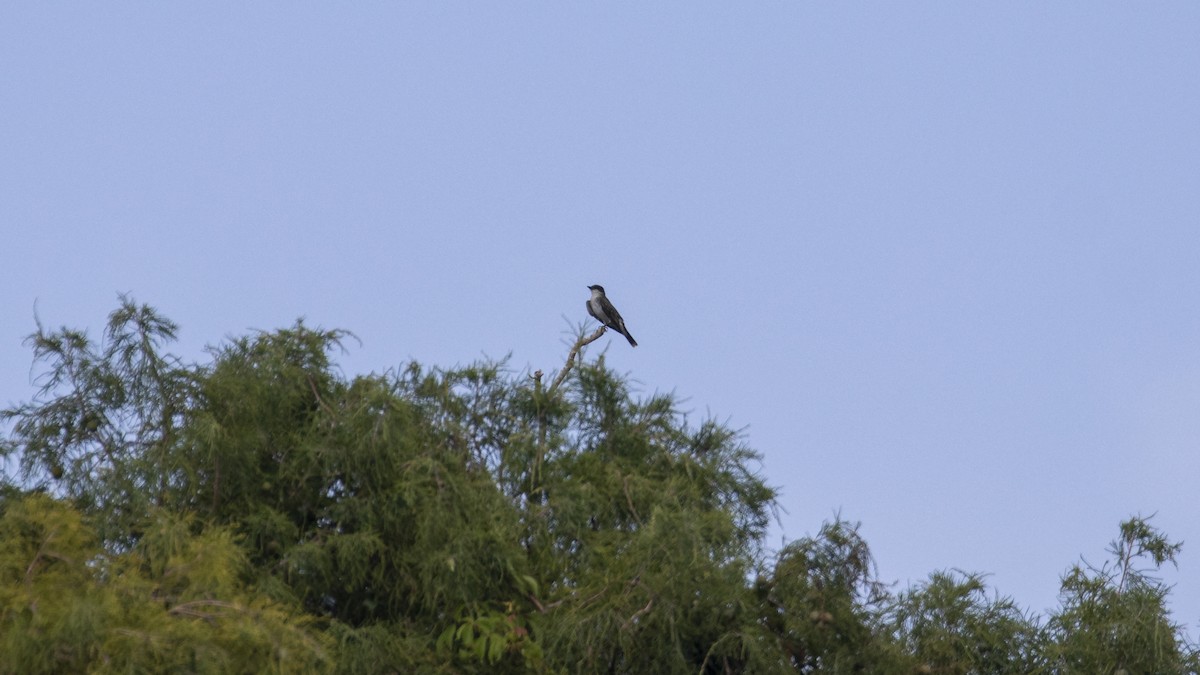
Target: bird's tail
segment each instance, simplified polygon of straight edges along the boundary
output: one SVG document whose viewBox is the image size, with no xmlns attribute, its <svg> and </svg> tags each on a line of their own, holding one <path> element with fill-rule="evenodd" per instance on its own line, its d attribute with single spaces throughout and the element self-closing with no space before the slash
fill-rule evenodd
<svg viewBox="0 0 1200 675">
<path fill-rule="evenodd" d="M 627 331 L 623 331 L 624 336 L 625 336 L 632 347 L 638 347 L 637 343 Z"/>
</svg>

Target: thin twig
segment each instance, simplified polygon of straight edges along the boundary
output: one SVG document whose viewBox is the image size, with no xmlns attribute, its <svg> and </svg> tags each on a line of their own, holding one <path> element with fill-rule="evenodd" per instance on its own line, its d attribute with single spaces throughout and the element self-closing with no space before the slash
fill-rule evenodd
<svg viewBox="0 0 1200 675">
<path fill-rule="evenodd" d="M 627 504 L 634 518 L 640 525 L 642 522 L 639 514 L 634 506 L 629 489 L 629 476 L 623 476 L 623 489 L 627 502 Z"/>
<path fill-rule="evenodd" d="M 622 631 L 627 630 L 635 621 L 649 612 L 652 608 L 654 602 L 654 598 L 651 598 L 644 607 L 636 612 L 628 619 L 624 622 L 621 628 Z"/>
<path fill-rule="evenodd" d="M 206 612 L 196 608 L 203 607 L 209 607 L 225 609 L 240 612 L 245 612 L 244 608 L 232 603 L 218 600 L 196 600 L 175 605 L 175 606 L 168 610 L 168 614 L 190 616 L 211 621 L 221 616 L 220 612 Z"/>
<path fill-rule="evenodd" d="M 545 613 L 547 610 L 546 606 L 541 603 L 536 596 L 532 594 L 528 594 L 527 596 L 530 601 L 534 604 L 537 610 L 541 613 Z"/>
<path fill-rule="evenodd" d="M 115 628 L 114 632 L 118 634 L 142 639 L 147 642 L 157 641 L 161 639 L 157 636 L 147 632 L 124 628 Z"/>
<path fill-rule="evenodd" d="M 543 604 L 536 598 L 531 595 L 529 596 L 541 613 L 546 613 L 551 610 L 555 609 L 571 601 L 578 599 L 578 592 L 574 591 L 569 594 L 557 600 Z M 581 602 L 578 607 L 585 607 L 599 599 L 607 592 L 608 584 L 606 584 L 597 593 Z"/>
<path fill-rule="evenodd" d="M 582 347 L 598 339 L 605 333 L 606 327 L 602 325 L 590 336 L 581 336 L 574 344 L 563 367 L 542 397 L 542 371 L 538 370 L 531 377 L 534 381 L 536 395 L 535 400 L 539 401 L 537 454 L 533 463 L 528 494 L 531 497 L 540 490 L 541 473 L 546 451 L 547 430 L 546 417 L 546 407 L 555 394 L 559 386 L 564 382 L 575 362 Z"/>
<path fill-rule="evenodd" d="M 577 600 L 579 596 L 577 591 L 573 591 L 568 595 L 552 602 L 544 603 L 539 602 L 536 598 L 531 595 L 529 596 L 540 612 L 544 613 L 557 608 L 570 601 Z M 599 600 L 608 591 L 609 585 L 605 584 L 598 592 L 579 602 L 578 607 L 583 608 Z"/>
<path fill-rule="evenodd" d="M 600 338 L 607 331 L 607 326 L 601 325 L 591 336 L 581 337 L 572 348 L 564 366 L 547 391 L 547 396 L 552 396 L 557 389 L 567 377 L 581 348 Z"/>
<path fill-rule="evenodd" d="M 54 528 L 49 531 L 43 539 L 37 551 L 27 567 L 24 577 L 24 584 L 31 585 L 35 569 L 44 557 L 56 559 L 69 563 L 73 562 L 69 558 L 52 552 L 47 552 L 47 547 L 58 532 L 58 528 Z"/>
<path fill-rule="evenodd" d="M 333 409 L 328 405 L 327 405 L 318 392 L 314 379 L 309 373 L 305 375 L 310 386 L 311 390 L 320 406 L 328 413 L 332 416 L 334 413 Z"/>
</svg>

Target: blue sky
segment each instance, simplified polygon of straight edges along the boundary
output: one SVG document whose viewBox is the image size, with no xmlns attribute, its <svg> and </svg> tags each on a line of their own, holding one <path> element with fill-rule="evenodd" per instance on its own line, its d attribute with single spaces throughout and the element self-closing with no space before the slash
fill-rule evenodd
<svg viewBox="0 0 1200 675">
<path fill-rule="evenodd" d="M 363 342 L 341 361 L 348 375 L 381 370 L 412 359 L 442 367 L 510 354 L 513 369 L 554 369 L 564 358 L 568 327 L 585 319 L 586 285 L 603 283 L 641 346 L 604 338 L 610 365 L 634 377 L 644 392 L 675 391 L 698 420 L 709 414 L 743 428 L 785 510 L 771 543 L 814 532 L 836 512 L 863 524 L 883 577 L 906 585 L 944 567 L 989 573 L 992 586 L 1037 612 L 1055 606 L 1059 575 L 1082 555 L 1098 563 L 1120 520 L 1140 512 L 1185 544 L 1173 596 L 1177 619 L 1197 628 L 1200 608 L 1200 190 L 1200 3 L 1037 3 L 473 3 L 330 3 L 25 3 L 6 8 L 0 39 L 0 405 L 31 397 L 29 351 L 20 344 L 35 321 L 99 328 L 124 291 L 182 324 L 179 352 L 193 359 L 226 336 L 308 322 L 353 330 Z"/>
</svg>

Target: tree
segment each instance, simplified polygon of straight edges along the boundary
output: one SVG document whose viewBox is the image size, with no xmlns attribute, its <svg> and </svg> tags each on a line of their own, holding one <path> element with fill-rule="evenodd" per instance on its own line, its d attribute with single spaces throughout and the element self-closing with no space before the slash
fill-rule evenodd
<svg viewBox="0 0 1200 675">
<path fill-rule="evenodd" d="M 805 537 L 786 545 L 778 554 L 771 575 L 757 578 L 755 587 L 764 623 L 781 648 L 790 672 L 832 675 L 847 673 L 910 673 L 915 665 L 899 651 L 891 633 L 880 624 L 894 599 L 879 579 L 869 546 L 859 533 L 860 524 L 843 521 L 839 515 L 834 521 L 824 523 L 817 535 Z"/>
<path fill-rule="evenodd" d="M 1111 563 L 1099 569 L 1077 566 L 1063 579 L 1063 607 L 1044 624 L 1001 597 L 990 597 L 980 575 L 944 572 L 895 595 L 881 581 L 858 525 L 839 519 L 772 554 L 762 544 L 777 494 L 757 472 L 760 459 L 738 432 L 712 419 L 692 423 L 671 395 L 638 396 L 626 380 L 583 352 L 604 330 L 578 338 L 553 380 L 510 373 L 503 362 L 433 370 L 411 363 L 385 373 L 346 377 L 335 361 L 350 333 L 305 325 L 235 337 L 211 349 L 204 363 L 187 363 L 165 351 L 178 329 L 153 309 L 123 297 L 98 342 L 80 330 L 38 328 L 28 340 L 41 371 L 35 399 L 0 413 L 12 428 L 0 441 L 0 455 L 17 461 L 21 475 L 0 490 L 0 673 L 86 672 L 589 673 L 813 674 L 1197 672 L 1197 653 L 1164 608 L 1169 590 L 1138 565 L 1174 562 L 1180 548 L 1139 518 L 1125 523 Z"/>
<path fill-rule="evenodd" d="M 1166 601 L 1170 589 L 1152 574 L 1166 563 L 1174 564 L 1182 544 L 1172 542 L 1146 519 L 1135 517 L 1121 523 L 1119 537 L 1110 544 L 1109 552 L 1114 558 L 1098 568 L 1084 563 L 1074 565 L 1063 577 L 1061 590 L 1062 608 L 1048 619 L 1051 642 L 1048 647 L 1049 661 L 1054 672 L 1066 675 L 1077 673 L 1200 673 L 1200 651 L 1188 643 L 1180 627 L 1171 621 Z"/>
<path fill-rule="evenodd" d="M 328 672 L 332 665 L 329 638 L 298 608 L 275 602 L 245 586 L 247 563 L 231 532 L 216 527 L 197 533 L 191 520 L 158 512 L 133 548 L 117 555 L 105 551 L 78 511 L 39 492 L 23 496 L 6 495 L 0 516 L 0 653 L 4 654 L 0 672 L 25 674 L 75 672 L 199 672 L 203 673 Z"/>
<path fill-rule="evenodd" d="M 774 494 L 749 468 L 758 457 L 733 432 L 710 420 L 693 429 L 667 395 L 634 400 L 625 382 L 599 364 L 583 364 L 566 385 L 549 393 L 527 379 L 506 378 L 500 363 L 431 371 L 414 364 L 380 375 L 344 378 L 331 357 L 349 334 L 304 326 L 238 338 L 211 350 L 209 364 L 188 364 L 160 350 L 174 336 L 175 325 L 125 297 L 98 345 L 80 331 L 39 329 L 30 340 L 47 371 L 39 398 L 5 413 L 15 424 L 4 453 L 20 455 L 25 481 L 70 500 L 113 563 L 143 556 L 165 521 L 177 545 L 191 551 L 189 540 L 231 542 L 239 556 L 222 558 L 249 586 L 211 586 L 204 601 L 232 607 L 245 589 L 261 602 L 304 612 L 295 625 L 326 625 L 340 671 L 522 672 L 563 669 L 602 672 L 693 672 L 704 663 L 727 670 L 753 661 L 757 644 L 739 637 L 757 625 L 744 579 L 754 567 Z M 227 623 L 231 617 L 209 613 L 204 621 Z M 167 568 L 141 568 L 151 579 Z"/>
<path fill-rule="evenodd" d="M 957 572 L 934 572 L 928 581 L 899 595 L 888 610 L 887 627 L 903 648 L 915 660 L 917 671 L 953 675 L 999 675 L 1007 673 L 1034 673 L 1041 667 L 1041 633 L 1034 619 L 1025 615 L 1010 598 L 989 597 L 982 575 Z"/>
<path fill-rule="evenodd" d="M 709 420 L 694 429 L 683 422 L 672 398 L 660 395 L 633 402 L 625 383 L 600 364 L 582 364 L 569 399 L 575 413 L 554 428 L 537 489 L 544 499 L 526 501 L 526 541 L 546 593 L 539 602 L 547 620 L 542 622 L 546 650 L 571 671 L 627 673 L 662 672 L 696 673 L 701 664 L 715 672 L 742 672 L 748 663 L 758 663 L 760 646 L 746 636 L 757 634 L 756 619 L 744 581 L 753 567 L 775 493 L 748 467 L 758 456 L 740 443 L 737 434 Z"/>
<path fill-rule="evenodd" d="M 153 506 L 164 506 L 179 486 L 185 468 L 176 463 L 179 434 L 193 397 L 195 371 L 174 357 L 159 353 L 162 346 L 176 338 L 177 325 L 122 295 L 120 306 L 111 314 L 100 344 L 92 342 L 84 331 L 67 328 L 49 332 L 40 324 L 26 342 L 33 347 L 35 364 L 46 365 L 39 377 L 40 390 L 35 401 L 0 413 L 0 420 L 14 420 L 12 435 L 0 444 L 4 456 L 17 455 L 24 482 L 47 486 L 48 480 L 54 480 L 54 492 L 73 501 L 84 513 L 95 519 L 105 545 L 130 546 L 143 515 Z"/>
</svg>

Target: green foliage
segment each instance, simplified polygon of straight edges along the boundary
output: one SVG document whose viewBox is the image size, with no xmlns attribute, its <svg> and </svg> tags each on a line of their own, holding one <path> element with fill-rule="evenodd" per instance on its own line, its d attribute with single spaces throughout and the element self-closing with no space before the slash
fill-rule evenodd
<svg viewBox="0 0 1200 675">
<path fill-rule="evenodd" d="M 932 672 L 959 675 L 1018 673 L 1034 673 L 1040 664 L 1039 645 L 1040 633 L 1034 621 L 1026 616 L 1010 599 L 989 597 L 981 574 L 935 572 L 928 581 L 900 595 L 889 609 L 887 620 L 889 628 L 897 638 L 905 653 L 910 654 L 919 666 Z"/>
<path fill-rule="evenodd" d="M 212 528 L 197 534 L 187 521 L 160 514 L 132 550 L 118 555 L 105 553 L 77 510 L 41 494 L 5 498 L 0 526 L 0 653 L 5 654 L 0 673 L 112 672 L 324 672 L 331 667 L 327 638 L 304 614 L 254 593 L 242 581 L 246 570 L 243 553 L 227 530 Z"/>
<path fill-rule="evenodd" d="M 1151 574 L 1165 563 L 1174 563 L 1182 545 L 1171 541 L 1144 519 L 1136 517 L 1121 523 L 1119 537 L 1109 547 L 1114 559 L 1097 568 L 1082 563 L 1074 566 L 1063 576 L 1061 591 L 1062 609 L 1050 618 L 1048 627 L 1053 639 L 1047 650 L 1053 672 L 1067 674 L 1082 673 L 1200 673 L 1200 650 L 1188 644 L 1179 626 L 1171 622 L 1166 604 L 1169 588 Z"/>
<path fill-rule="evenodd" d="M 113 672 L 562 673 L 957 673 L 1197 672 L 1197 654 L 1165 610 L 1168 591 L 1140 565 L 1174 563 L 1180 548 L 1139 518 L 1123 524 L 1111 564 L 1099 569 L 1075 567 L 1063 581 L 1063 607 L 1042 626 L 1006 599 L 990 597 L 980 575 L 937 572 L 925 583 L 893 595 L 880 580 L 858 526 L 838 519 L 769 557 L 762 545 L 776 494 L 756 472 L 759 457 L 735 431 L 710 419 L 692 425 L 670 395 L 634 396 L 627 381 L 596 361 L 583 361 L 550 388 L 492 362 L 444 371 L 411 364 L 387 373 L 346 378 L 333 358 L 350 334 L 305 326 L 238 337 L 210 350 L 208 363 L 188 364 L 162 351 L 178 329 L 152 309 L 123 297 L 98 343 L 79 330 L 38 331 L 28 339 L 41 372 L 39 394 L 30 402 L 0 413 L 12 425 L 0 453 L 19 462 L 21 478 L 0 487 L 0 673 Z"/>
<path fill-rule="evenodd" d="M 506 660 L 509 667 L 518 671 L 541 672 L 545 670 L 544 656 L 540 645 L 532 639 L 529 619 L 518 616 L 513 603 L 509 603 L 503 612 L 490 611 L 464 617 L 456 624 L 447 627 L 437 639 L 436 650 L 440 655 L 456 655 L 460 660 L 485 665 L 492 672 L 497 672 Z"/>
<path fill-rule="evenodd" d="M 105 544 L 127 544 L 121 536 L 135 530 L 137 519 L 153 505 L 165 505 L 185 468 L 177 462 L 178 432 L 193 395 L 194 372 L 173 357 L 160 354 L 161 346 L 175 338 L 177 326 L 151 309 L 122 296 L 120 307 L 111 314 L 102 341 L 96 345 L 83 331 L 66 328 L 48 332 L 42 325 L 26 341 L 33 347 L 35 363 L 44 363 L 38 400 L 0 413 L 0 420 L 14 420 L 12 437 L 3 442 L 5 455 L 16 453 L 26 482 L 54 480 L 53 490 L 70 498 L 97 521 Z"/>
<path fill-rule="evenodd" d="M 825 673 L 884 672 L 888 662 L 886 644 L 875 631 L 874 625 L 886 596 L 886 588 L 877 580 L 873 559 L 868 546 L 858 533 L 859 525 L 839 520 L 824 525 L 815 537 L 806 537 L 788 545 L 778 554 L 772 575 L 757 578 L 755 589 L 767 625 L 776 636 L 790 666 L 801 672 Z"/>
<path fill-rule="evenodd" d="M 99 554 L 98 543 L 93 532 L 82 523 L 78 513 L 44 495 L 34 495 L 24 499 L 5 499 L 0 523 L 0 652 L 5 655 L 0 672 L 48 673 L 82 669 L 100 637 L 99 630 L 106 611 L 106 600 L 93 583 L 88 562 Z"/>
<path fill-rule="evenodd" d="M 526 538 L 539 575 L 549 583 L 544 605 L 555 608 L 542 633 L 547 653 L 574 672 L 695 672 L 715 645 L 732 643 L 737 633 L 755 621 L 745 586 L 775 493 L 748 469 L 756 456 L 738 442 L 737 435 L 709 422 L 695 429 L 679 424 L 680 416 L 670 397 L 657 396 L 638 402 L 631 400 L 624 382 L 599 365 L 582 365 L 573 390 L 578 402 L 573 428 L 560 436 L 565 442 L 547 449 L 540 489 L 545 498 L 528 509 Z M 737 668 L 741 655 L 720 657 Z"/>
</svg>

